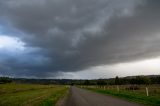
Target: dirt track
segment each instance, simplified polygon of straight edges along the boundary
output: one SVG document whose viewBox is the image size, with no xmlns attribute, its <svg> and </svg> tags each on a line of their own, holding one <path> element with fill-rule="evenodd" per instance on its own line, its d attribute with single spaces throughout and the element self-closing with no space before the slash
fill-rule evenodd
<svg viewBox="0 0 160 106">
<path fill-rule="evenodd" d="M 96 93 L 89 91 L 85 90 L 75 87 L 71 87 L 70 90 L 70 94 L 69 92 L 68 99 L 66 101 L 63 105 L 64 106 L 140 106 L 140 105 L 133 103 L 127 101 L 112 97 L 101 94 Z"/>
</svg>

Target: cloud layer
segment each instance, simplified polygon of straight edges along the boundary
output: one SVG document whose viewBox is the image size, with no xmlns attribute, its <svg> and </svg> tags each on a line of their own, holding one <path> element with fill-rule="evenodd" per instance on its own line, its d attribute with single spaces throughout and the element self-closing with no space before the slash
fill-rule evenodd
<svg viewBox="0 0 160 106">
<path fill-rule="evenodd" d="M 34 0 L 30 1 L 24 0 L 6 0 L 4 1 L 0 1 L 0 29 L 2 34 L 7 36 L 19 38 L 25 45 L 23 50 L 11 52 L 0 49 L 0 72 L 5 75 L 12 75 L 18 77 L 20 76 L 25 77 L 37 77 L 44 78 L 57 76 L 59 72 L 74 72 L 83 70 L 100 65 L 106 65 L 141 60 L 148 58 L 156 57 L 160 55 L 160 20 L 160 7 L 159 9 L 160 2 L 157 0 L 153 1 L 147 0 L 80 0 Z"/>
</svg>

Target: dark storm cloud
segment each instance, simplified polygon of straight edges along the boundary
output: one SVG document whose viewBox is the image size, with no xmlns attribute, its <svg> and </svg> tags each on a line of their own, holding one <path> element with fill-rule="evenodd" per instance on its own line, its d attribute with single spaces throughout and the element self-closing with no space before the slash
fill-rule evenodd
<svg viewBox="0 0 160 106">
<path fill-rule="evenodd" d="M 17 76 L 27 76 L 46 77 L 52 75 L 53 77 L 56 76 L 59 71 L 65 72 L 72 71 L 70 72 L 79 71 L 94 66 L 106 64 L 113 64 L 122 62 L 139 60 L 159 56 L 160 54 L 160 38 L 159 33 L 160 23 L 159 18 L 160 20 L 160 7 L 159 9 L 160 2 L 157 0 L 152 1 L 150 0 L 80 0 L 34 0 L 30 1 L 24 0 L 6 0 L 4 1 L 0 1 L 0 22 L 10 31 L 16 32 L 18 33 L 13 35 L 17 35 L 22 41 L 26 43 L 26 48 L 40 48 L 33 50 L 36 52 L 31 52 L 23 53 L 19 55 L 4 55 L 2 52 L 0 55 L 6 58 L 6 59 L 1 60 L 1 70 L 8 72 Z M 12 34 L 9 35 L 13 36 Z"/>
</svg>

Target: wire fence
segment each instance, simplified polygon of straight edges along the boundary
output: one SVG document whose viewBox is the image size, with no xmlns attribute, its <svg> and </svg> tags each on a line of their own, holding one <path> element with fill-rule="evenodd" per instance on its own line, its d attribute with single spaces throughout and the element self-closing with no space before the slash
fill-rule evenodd
<svg viewBox="0 0 160 106">
<path fill-rule="evenodd" d="M 117 92 L 126 92 L 130 93 L 143 95 L 150 96 L 155 96 L 160 98 L 160 85 L 109 85 L 97 86 L 93 85 L 95 86 L 79 86 L 82 88 L 90 88 L 94 89 L 107 90 Z"/>
</svg>

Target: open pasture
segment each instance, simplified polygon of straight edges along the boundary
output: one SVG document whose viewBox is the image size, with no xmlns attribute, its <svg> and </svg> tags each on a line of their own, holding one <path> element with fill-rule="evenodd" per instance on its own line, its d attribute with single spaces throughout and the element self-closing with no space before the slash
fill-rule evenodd
<svg viewBox="0 0 160 106">
<path fill-rule="evenodd" d="M 54 106 L 58 100 L 64 96 L 67 91 L 67 87 L 58 85 L 47 85 L 29 84 L 15 84 L 11 83 L 13 84 L 0 84 L 0 106 Z"/>
</svg>

